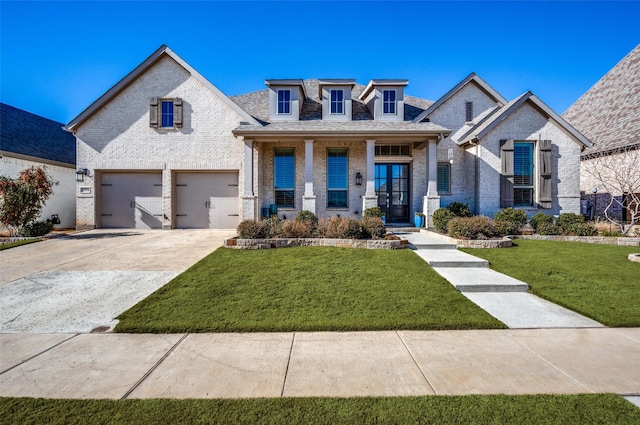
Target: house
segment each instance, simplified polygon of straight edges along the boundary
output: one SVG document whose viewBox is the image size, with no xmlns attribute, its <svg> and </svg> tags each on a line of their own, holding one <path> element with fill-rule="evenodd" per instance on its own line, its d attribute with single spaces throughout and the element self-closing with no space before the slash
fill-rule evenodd
<svg viewBox="0 0 640 425">
<path fill-rule="evenodd" d="M 59 183 L 53 189 L 53 193 L 46 202 L 38 219 L 44 221 L 56 213 L 60 219 L 59 228 L 74 228 L 76 224 L 76 170 L 75 165 L 76 161 L 75 138 L 69 133 L 64 131 L 62 124 L 0 102 L 0 175 L 16 178 L 22 170 L 34 166 L 46 167 L 46 173 Z"/>
<path fill-rule="evenodd" d="M 468 203 L 477 214 L 492 215 L 500 208 L 517 205 L 532 214 L 539 210 L 551 213 L 580 211 L 579 160 L 581 151 L 592 144 L 529 91 L 509 102 L 474 73 L 467 77 L 435 103 L 405 94 L 408 79 L 373 79 L 364 86 L 351 79 L 267 79 L 265 89 L 233 97 L 226 96 L 165 45 L 159 49 L 64 127 L 76 136 L 79 168 L 88 170 L 83 182 L 78 183 L 77 227 L 212 228 L 235 228 L 241 219 L 260 219 L 274 213 L 292 219 L 301 210 L 311 211 L 320 217 L 339 216 L 358 218 L 366 208 L 380 206 L 390 224 L 409 224 L 415 212 L 425 212 L 428 217 L 438 208 L 454 201 Z"/>
<path fill-rule="evenodd" d="M 613 196 L 613 203 L 607 213 L 611 218 L 625 222 L 630 220 L 628 209 L 623 209 L 622 205 L 629 205 L 631 199 L 640 197 L 640 193 L 623 193 L 621 184 L 614 184 L 615 187 L 603 187 L 602 181 L 594 178 L 590 170 L 611 163 L 618 164 L 620 172 L 631 173 L 635 170 L 635 184 L 630 181 L 628 174 L 626 179 L 630 186 L 640 190 L 640 45 L 638 45 L 572 105 L 562 116 L 591 140 L 595 145 L 582 151 L 581 174 L 581 190 L 583 199 L 592 203 L 596 210 L 594 216 L 602 217 Z"/>
</svg>

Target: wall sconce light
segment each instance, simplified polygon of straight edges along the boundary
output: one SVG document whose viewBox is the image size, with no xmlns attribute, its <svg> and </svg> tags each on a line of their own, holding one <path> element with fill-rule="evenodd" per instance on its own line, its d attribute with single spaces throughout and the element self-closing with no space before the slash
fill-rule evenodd
<svg viewBox="0 0 640 425">
<path fill-rule="evenodd" d="M 450 144 L 447 151 L 448 155 L 448 159 L 451 164 L 453 163 L 454 151 L 453 146 L 452 148 L 451 144 Z"/>
<path fill-rule="evenodd" d="M 362 184 L 362 176 L 360 172 L 357 172 L 355 178 L 355 183 L 357 186 L 361 186 Z"/>
<path fill-rule="evenodd" d="M 76 182 L 82 182 L 84 181 L 84 177 L 85 175 L 89 175 L 89 170 L 85 168 L 79 168 L 76 172 Z"/>
</svg>

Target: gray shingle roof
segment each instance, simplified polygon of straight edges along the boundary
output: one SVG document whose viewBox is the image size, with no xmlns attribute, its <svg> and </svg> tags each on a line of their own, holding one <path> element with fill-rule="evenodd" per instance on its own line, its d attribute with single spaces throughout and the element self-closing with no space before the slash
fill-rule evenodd
<svg viewBox="0 0 640 425">
<path fill-rule="evenodd" d="M 63 124 L 0 102 L 0 151 L 34 157 L 74 165 L 76 164 L 75 136 L 63 130 Z"/>
<path fill-rule="evenodd" d="M 305 121 L 287 121 L 275 122 L 264 126 L 242 125 L 236 128 L 233 132 L 244 133 L 250 132 L 261 134 L 278 133 L 282 132 L 307 134 L 336 132 L 365 134 L 366 133 L 396 133 L 400 132 L 417 134 L 432 133 L 450 133 L 450 130 L 434 123 L 388 122 L 358 120 L 356 121 L 337 121 L 307 120 Z"/>
<path fill-rule="evenodd" d="M 633 145 L 640 143 L 640 45 L 638 45 L 572 105 L 563 115 L 566 120 L 593 142 L 594 146 L 584 151 L 582 155 L 587 155 Z"/>
<path fill-rule="evenodd" d="M 269 98 L 268 89 L 265 89 L 249 93 L 230 97 L 230 99 L 263 124 L 269 123 Z M 319 95 L 319 80 L 315 79 L 304 80 L 305 90 L 307 94 L 308 98 L 304 100 L 300 117 L 300 121 L 305 121 L 322 120 L 322 104 Z M 373 121 L 373 118 L 369 110 L 363 102 L 358 99 L 360 95 L 365 88 L 363 84 L 354 84 L 352 91 L 352 121 Z M 433 103 L 432 101 L 411 96 L 405 94 L 404 98 L 405 106 L 405 121 L 411 121 Z"/>
</svg>

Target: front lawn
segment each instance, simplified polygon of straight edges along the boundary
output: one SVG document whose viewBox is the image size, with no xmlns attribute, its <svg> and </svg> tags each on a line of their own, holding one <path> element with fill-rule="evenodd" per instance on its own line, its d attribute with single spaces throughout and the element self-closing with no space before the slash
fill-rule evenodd
<svg viewBox="0 0 640 425">
<path fill-rule="evenodd" d="M 542 241 L 536 240 L 516 240 L 513 248 L 491 249 L 462 249 L 466 252 L 489 261 L 492 269 L 524 281 L 530 285 L 530 292 L 548 300 L 582 314 L 608 326 L 621 327 L 640 327 L 640 263 L 628 261 L 629 253 L 640 252 L 640 248 L 572 242 Z"/>
<path fill-rule="evenodd" d="M 181 400 L 161 399 L 139 400 L 63 400 L 16 398 L 0 398 L 0 416 L 5 424 L 66 424 L 133 424 L 337 424 L 525 424 L 529 425 L 544 424 L 580 425 L 587 424 L 640 424 L 640 409 L 621 397 L 611 394 L 586 394 L 582 395 L 532 395 L 516 396 L 496 395 L 365 398 L 338 399 L 334 398 L 298 398 L 219 400 Z"/>
<path fill-rule="evenodd" d="M 3 250 L 12 248 L 28 244 L 42 241 L 44 239 L 37 238 L 33 238 L 35 239 L 26 239 L 9 242 L 4 243 L 0 244 L 0 250 Z"/>
<path fill-rule="evenodd" d="M 266 250 L 248 250 L 218 249 L 153 294 L 119 316 L 115 332 L 159 333 L 212 332 L 330 331 L 470 329 L 506 328 L 501 323 L 461 295 L 451 284 L 437 274 L 421 259 L 410 250 L 376 250 L 316 247 L 301 247 Z"/>
</svg>

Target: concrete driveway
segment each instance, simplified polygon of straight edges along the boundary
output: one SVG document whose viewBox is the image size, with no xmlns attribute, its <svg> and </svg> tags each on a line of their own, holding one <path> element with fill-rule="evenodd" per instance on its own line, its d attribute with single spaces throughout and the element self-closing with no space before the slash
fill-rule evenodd
<svg viewBox="0 0 640 425">
<path fill-rule="evenodd" d="M 202 230 L 174 230 L 168 231 L 150 230 L 102 229 L 69 235 L 0 252 L 0 333 L 89 332 L 98 328 L 102 330 L 113 328 L 117 322 L 115 317 L 150 294 L 211 252 L 222 245 L 224 239 L 235 235 L 234 231 Z"/>
</svg>

